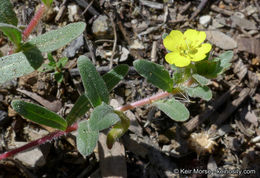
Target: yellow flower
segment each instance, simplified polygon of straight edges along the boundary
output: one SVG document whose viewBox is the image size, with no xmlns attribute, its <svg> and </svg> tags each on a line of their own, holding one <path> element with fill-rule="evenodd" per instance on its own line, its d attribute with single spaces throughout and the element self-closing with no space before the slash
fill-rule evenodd
<svg viewBox="0 0 260 178">
<path fill-rule="evenodd" d="M 204 32 L 197 31 L 192 29 L 188 29 L 183 33 L 177 30 L 172 30 L 169 35 L 164 38 L 163 43 L 166 49 L 170 51 L 172 51 L 165 56 L 166 61 L 170 64 L 175 64 L 175 66 L 179 67 L 183 67 L 188 66 L 191 62 L 192 61 L 197 62 L 195 61 L 200 61 L 206 58 L 206 54 L 210 51 L 212 47 L 211 44 L 207 43 L 202 44 L 206 38 L 206 33 Z"/>
</svg>

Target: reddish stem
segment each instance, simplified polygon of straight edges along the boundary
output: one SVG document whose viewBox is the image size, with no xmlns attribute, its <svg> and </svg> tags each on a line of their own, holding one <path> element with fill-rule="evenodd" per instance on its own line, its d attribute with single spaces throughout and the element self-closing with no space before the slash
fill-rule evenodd
<svg viewBox="0 0 260 178">
<path fill-rule="evenodd" d="M 31 142 L 23 146 L 7 152 L 0 155 L 0 160 L 1 160 L 14 155 L 20 152 L 24 151 L 28 149 L 45 143 L 59 137 L 76 130 L 78 128 L 78 124 L 76 123 L 69 127 L 68 127 L 66 131 L 56 131 L 45 136 L 37 140 Z M 151 104 L 152 102 L 166 97 L 170 95 L 170 94 L 174 94 L 178 92 L 177 90 L 174 90 L 172 93 L 164 92 L 159 93 L 150 97 L 145 98 L 135 102 L 117 108 L 116 110 L 123 111 L 124 111 L 136 108 L 136 107 L 143 106 L 147 104 Z"/>
<path fill-rule="evenodd" d="M 38 10 L 35 14 L 34 16 L 27 27 L 23 32 L 23 40 L 25 41 L 37 25 L 42 17 L 43 17 L 43 15 L 45 11 L 45 5 L 43 4 L 41 4 L 39 9 Z"/>
</svg>

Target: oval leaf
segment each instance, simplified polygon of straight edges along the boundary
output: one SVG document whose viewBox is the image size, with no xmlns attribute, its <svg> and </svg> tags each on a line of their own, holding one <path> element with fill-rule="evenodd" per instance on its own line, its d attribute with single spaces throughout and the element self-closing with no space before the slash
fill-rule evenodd
<svg viewBox="0 0 260 178">
<path fill-rule="evenodd" d="M 172 119 L 176 121 L 182 121 L 180 122 L 186 121 L 189 117 L 189 112 L 185 105 L 181 103 L 173 98 L 172 98 L 168 100 L 162 100 L 155 102 L 154 103 L 155 106 L 162 111 L 168 116 Z"/>
<path fill-rule="evenodd" d="M 163 66 L 150 62 L 146 60 L 136 60 L 138 61 L 134 61 L 134 66 L 138 73 L 147 79 L 147 81 L 160 88 L 165 91 L 171 92 L 173 88 L 173 81 L 170 76 L 168 72 L 168 71 L 165 70 Z"/>
<path fill-rule="evenodd" d="M 109 99 L 109 93 L 108 93 L 106 85 L 104 81 L 97 71 L 96 70 L 95 66 L 92 63 L 86 56 L 80 56 L 77 63 L 78 67 L 82 80 L 86 95 L 93 106 L 94 107 L 98 106 L 99 105 L 103 102 L 108 103 Z"/>
<path fill-rule="evenodd" d="M 10 1 L 11 0 L 0 0 L 0 22 L 2 23 L 11 24 L 15 26 L 17 26 L 18 20 L 14 11 L 13 12 L 13 7 Z"/>
<path fill-rule="evenodd" d="M 105 82 L 109 92 L 112 91 L 112 90 L 125 76 L 128 72 L 129 66 L 125 64 L 122 64 L 115 67 L 115 68 L 108 72 L 104 75 L 102 76 L 104 81 Z"/>
<path fill-rule="evenodd" d="M 90 155 L 94 150 L 98 140 L 98 137 L 99 131 L 95 130 L 94 131 L 90 129 L 88 119 L 87 121 L 83 121 L 79 123 L 78 130 L 78 134 L 76 140 L 77 144 L 77 148 L 78 150 L 84 157 Z"/>
<path fill-rule="evenodd" d="M 1 23 L 0 24 L 0 29 L 9 39 L 11 41 L 18 47 L 20 46 L 22 38 L 22 35 L 20 29 L 15 26 L 9 24 Z"/>
<path fill-rule="evenodd" d="M 43 62 L 43 58 L 40 51 L 36 48 L 27 44 L 27 47 L 24 47 L 24 52 L 21 52 L 11 55 L 0 58 L 0 84 L 12 79 L 18 77 L 28 74 L 34 71 L 40 67 Z"/>
<path fill-rule="evenodd" d="M 42 35 L 36 37 L 29 41 L 29 43 L 36 45 L 40 50 L 42 52 L 51 52 L 56 50 L 64 46 L 69 43 L 76 38 L 85 30 L 86 24 L 82 22 L 76 22 L 78 23 L 73 23 L 66 26 L 58 29 L 59 30 L 54 30 L 46 33 Z"/>
<path fill-rule="evenodd" d="M 113 126 L 113 127 L 109 132 L 107 136 L 107 140 L 106 142 L 109 149 L 111 149 L 116 140 L 117 140 L 125 134 L 125 133 L 128 129 L 130 125 L 130 120 L 123 112 L 119 111 L 115 111 L 115 112 L 120 118 L 120 122 L 119 122 Z"/>
<path fill-rule="evenodd" d="M 186 93 L 191 97 L 198 97 L 203 99 L 204 100 L 209 101 L 212 97 L 212 91 L 206 86 L 196 86 L 198 87 L 190 88 L 183 88 Z"/>
<path fill-rule="evenodd" d="M 120 120 L 119 116 L 115 113 L 113 108 L 110 106 L 104 103 L 103 103 L 99 106 L 97 106 L 91 114 L 89 121 L 89 125 L 92 130 L 96 130 L 100 131 L 105 129 L 108 128 L 116 123 Z"/>
<path fill-rule="evenodd" d="M 212 82 L 211 81 L 203 76 L 202 76 L 198 74 L 193 74 L 192 77 L 202 86 L 208 85 Z"/>
<path fill-rule="evenodd" d="M 28 119 L 36 123 L 45 125 L 50 127 L 55 128 L 62 130 L 66 130 L 67 126 L 67 122 L 61 117 L 55 113 L 44 108 L 38 105 L 26 102 L 19 100 L 13 100 L 11 104 L 14 110 L 21 115 L 27 119 Z"/>
<path fill-rule="evenodd" d="M 68 126 L 75 122 L 76 120 L 77 119 L 81 117 L 89 110 L 91 106 L 90 107 L 90 103 L 86 95 L 84 94 L 79 97 L 69 113 L 66 118 L 68 125 Z"/>
</svg>

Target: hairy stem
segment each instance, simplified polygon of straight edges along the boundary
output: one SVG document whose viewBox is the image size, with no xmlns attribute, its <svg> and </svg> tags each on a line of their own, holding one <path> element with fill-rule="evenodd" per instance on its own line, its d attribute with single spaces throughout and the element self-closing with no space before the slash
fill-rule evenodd
<svg viewBox="0 0 260 178">
<path fill-rule="evenodd" d="M 42 17 L 43 17 L 43 15 L 46 9 L 45 5 L 42 3 L 39 8 L 37 12 L 36 12 L 34 16 L 27 27 L 23 32 L 23 40 L 25 41 L 37 25 Z"/>
<path fill-rule="evenodd" d="M 33 147 L 38 146 L 52 140 L 56 138 L 58 138 L 66 134 L 76 130 L 78 128 L 78 124 L 76 123 L 74 123 L 74 124 L 69 127 L 68 127 L 66 131 L 56 131 L 49 134 L 37 140 L 31 142 L 23 146 L 4 153 L 0 155 L 0 160 L 1 160 L 14 155 L 18 153 L 26 150 Z M 132 103 L 116 108 L 116 110 L 120 111 L 124 111 L 132 109 L 149 104 L 150 104 L 154 101 L 164 98 L 172 94 L 175 94 L 179 92 L 180 91 L 176 89 L 171 92 L 172 93 L 165 92 L 161 92 L 157 94 L 150 97 L 148 97 Z"/>
</svg>

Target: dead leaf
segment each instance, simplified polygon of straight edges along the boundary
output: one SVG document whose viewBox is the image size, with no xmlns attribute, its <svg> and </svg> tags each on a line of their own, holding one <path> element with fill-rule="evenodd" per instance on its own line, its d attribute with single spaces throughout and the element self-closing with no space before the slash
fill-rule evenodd
<svg viewBox="0 0 260 178">
<path fill-rule="evenodd" d="M 260 38 L 251 38 L 239 37 L 237 40 L 238 50 L 241 51 L 245 51 L 250 53 L 255 54 L 258 56 L 260 56 Z"/>
<path fill-rule="evenodd" d="M 207 40 L 208 40 L 213 44 L 221 48 L 221 49 L 230 50 L 228 49 L 233 49 L 237 47 L 237 42 L 232 38 L 219 31 L 205 31 L 207 36 Z"/>
</svg>

